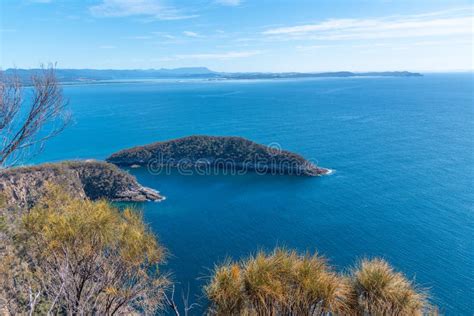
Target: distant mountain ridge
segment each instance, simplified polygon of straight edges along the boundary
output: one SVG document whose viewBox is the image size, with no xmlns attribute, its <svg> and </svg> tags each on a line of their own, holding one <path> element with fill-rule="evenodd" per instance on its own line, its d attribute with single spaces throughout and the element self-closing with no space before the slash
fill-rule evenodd
<svg viewBox="0 0 474 316">
<path fill-rule="evenodd" d="M 280 73 L 257 73 L 259 72 L 251 73 L 218 73 L 227 79 L 267 79 L 290 78 L 310 78 L 327 77 L 325 78 L 334 77 L 366 77 L 373 76 L 396 77 L 417 77 L 422 76 L 422 74 L 413 72 L 403 71 L 372 72 L 359 72 L 340 71 L 336 72 L 307 73 L 292 72 Z"/>
<path fill-rule="evenodd" d="M 56 69 L 56 74 L 60 82 L 89 82 L 119 80 L 164 79 L 168 78 L 173 79 L 213 79 L 217 80 L 234 79 L 275 79 L 333 77 L 365 77 L 369 76 L 414 77 L 423 76 L 419 73 L 404 71 L 372 72 L 354 72 L 344 71 L 332 72 L 310 73 L 291 72 L 275 73 L 249 72 L 216 72 L 204 67 L 183 67 L 185 68 L 165 69 L 132 69 L 128 70 L 100 69 Z M 40 69 L 6 69 L 5 74 L 17 74 L 25 83 L 29 83 L 31 76 L 40 71 Z"/>
<path fill-rule="evenodd" d="M 144 70 L 140 69 L 134 70 L 121 70 L 107 69 L 103 70 L 99 69 L 56 69 L 56 75 L 61 82 L 81 82 L 109 80 L 130 80 L 147 79 L 170 78 L 180 78 L 207 77 L 211 76 L 215 73 L 205 67 L 186 67 L 188 68 L 164 69 L 148 69 Z M 17 74 L 20 78 L 26 82 L 30 81 L 30 77 L 42 69 L 7 69 L 5 74 Z"/>
</svg>

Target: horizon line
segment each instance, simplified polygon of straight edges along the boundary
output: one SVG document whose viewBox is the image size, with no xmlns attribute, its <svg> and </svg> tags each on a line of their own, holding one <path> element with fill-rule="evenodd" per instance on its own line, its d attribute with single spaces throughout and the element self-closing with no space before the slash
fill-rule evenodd
<svg viewBox="0 0 474 316">
<path fill-rule="evenodd" d="M 53 68 L 56 70 L 87 70 L 110 71 L 146 71 L 169 70 L 192 69 L 205 69 L 211 72 L 218 73 L 265 73 L 269 74 L 274 73 L 297 73 L 306 74 L 329 73 L 346 72 L 357 73 L 380 72 L 413 72 L 436 73 L 470 72 L 474 72 L 474 68 L 468 69 L 455 69 L 441 70 L 431 69 L 409 70 L 327 70 L 287 71 L 266 71 L 262 70 L 256 71 L 217 71 L 205 66 L 185 66 L 183 67 L 167 68 L 163 67 L 159 68 L 86 68 Z M 0 71 L 23 70 L 40 70 L 42 67 L 29 68 L 11 67 L 4 69 L 0 66 Z"/>
</svg>

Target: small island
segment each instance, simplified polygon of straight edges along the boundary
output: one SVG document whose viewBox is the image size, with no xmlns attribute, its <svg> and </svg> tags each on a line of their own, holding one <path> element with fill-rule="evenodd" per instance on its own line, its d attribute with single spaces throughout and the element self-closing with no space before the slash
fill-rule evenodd
<svg viewBox="0 0 474 316">
<path fill-rule="evenodd" d="M 329 174 L 331 170 L 319 167 L 315 164 L 299 155 L 288 151 L 262 145 L 241 137 L 219 136 L 209 136 L 199 135 L 180 138 L 127 149 L 115 153 L 106 159 L 106 161 L 121 166 L 133 167 L 140 166 L 147 166 L 151 171 L 160 170 L 164 167 L 172 167 L 184 170 L 197 169 L 201 171 L 217 170 L 241 174 L 250 171 L 262 174 L 278 174 L 304 176 L 317 176 Z"/>
<path fill-rule="evenodd" d="M 111 164 L 93 160 L 85 161 L 68 161 L 57 163 L 42 164 L 37 166 L 21 167 L 4 170 L 0 172 L 0 190 L 8 202 L 27 207 L 33 206 L 44 193 L 46 183 L 58 184 L 66 191 L 80 198 L 88 198 L 92 200 L 105 199 L 112 201 L 127 201 L 131 202 L 154 201 L 160 201 L 165 198 L 154 190 L 140 185 L 133 176 Z"/>
</svg>

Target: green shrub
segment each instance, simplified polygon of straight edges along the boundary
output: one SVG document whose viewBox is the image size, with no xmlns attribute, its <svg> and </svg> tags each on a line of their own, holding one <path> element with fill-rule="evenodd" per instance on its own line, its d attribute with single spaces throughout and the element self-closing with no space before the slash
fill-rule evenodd
<svg viewBox="0 0 474 316">
<path fill-rule="evenodd" d="M 38 313 L 96 314 L 101 315 L 141 313 L 152 314 L 161 306 L 168 281 L 165 277 L 159 275 L 158 266 L 164 259 L 165 250 L 157 242 L 154 235 L 143 222 L 139 213 L 128 208 L 121 212 L 106 201 L 93 201 L 75 198 L 64 192 L 58 187 L 50 185 L 45 196 L 11 228 L 5 254 L 0 260 L 0 297 L 5 297 L 11 314 Z"/>
</svg>

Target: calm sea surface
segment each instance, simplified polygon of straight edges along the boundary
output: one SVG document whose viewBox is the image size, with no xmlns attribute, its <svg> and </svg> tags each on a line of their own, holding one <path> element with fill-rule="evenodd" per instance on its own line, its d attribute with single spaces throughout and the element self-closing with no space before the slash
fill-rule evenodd
<svg viewBox="0 0 474 316">
<path fill-rule="evenodd" d="M 242 136 L 264 144 L 277 143 L 284 148 L 318 161 L 320 165 L 336 170 L 333 175 L 317 178 L 301 178 L 282 176 L 185 176 L 177 174 L 152 176 L 142 169 L 130 171 L 144 184 L 159 190 L 168 198 L 163 203 L 142 203 L 145 219 L 171 254 L 165 269 L 173 271 L 173 277 L 185 287 L 189 284 L 193 295 L 200 295 L 199 286 L 214 264 L 228 257 L 239 258 L 257 250 L 282 245 L 302 250 L 317 250 L 328 258 L 342 272 L 363 257 L 382 256 L 430 291 L 435 303 L 446 313 L 452 315 L 471 315 L 474 311 L 474 177 L 474 82 L 472 74 L 430 74 L 419 78 L 370 78 L 217 82 L 197 81 L 166 81 L 66 86 L 65 90 L 75 121 L 65 132 L 47 144 L 46 149 L 34 162 L 81 158 L 104 158 L 115 151 L 132 146 L 194 134 Z"/>
</svg>

